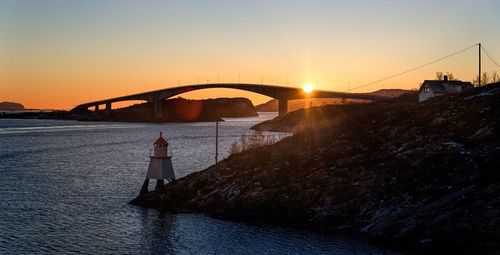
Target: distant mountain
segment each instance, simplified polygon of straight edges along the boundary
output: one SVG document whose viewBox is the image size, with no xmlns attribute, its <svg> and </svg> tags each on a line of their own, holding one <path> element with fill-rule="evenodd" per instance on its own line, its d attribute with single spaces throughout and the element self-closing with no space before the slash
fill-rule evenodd
<svg viewBox="0 0 500 255">
<path fill-rule="evenodd" d="M 278 110 L 278 100 L 274 99 L 267 101 L 266 103 L 260 104 L 256 106 L 255 105 L 255 109 L 259 112 L 277 112 Z"/>
<path fill-rule="evenodd" d="M 15 111 L 25 110 L 24 106 L 22 104 L 14 102 L 0 102 L 0 110 Z"/>
<path fill-rule="evenodd" d="M 288 103 L 288 111 L 294 111 L 300 109 L 309 107 L 310 105 L 315 106 L 319 106 L 332 104 L 353 103 L 368 102 L 365 100 L 356 100 L 348 99 L 344 101 L 338 98 L 314 98 L 312 99 L 304 99 L 290 100 Z M 410 92 L 410 90 L 398 89 L 382 89 L 367 94 L 369 94 L 392 97 L 397 97 Z M 278 100 L 273 99 L 265 103 L 258 105 L 255 107 L 258 112 L 278 112 Z"/>
<path fill-rule="evenodd" d="M 406 94 L 413 91 L 409 90 L 401 89 L 381 89 L 376 91 L 368 93 L 368 94 L 384 96 L 393 97 L 398 97 L 404 94 Z"/>
<path fill-rule="evenodd" d="M 318 106 L 330 104 L 341 104 L 343 100 L 332 98 L 315 98 L 311 99 L 306 99 L 288 100 L 288 111 L 293 111 L 304 108 L 309 107 L 310 105 L 314 106 Z M 258 112 L 278 112 L 278 100 L 273 99 L 265 103 L 258 105 L 255 107 Z"/>
</svg>

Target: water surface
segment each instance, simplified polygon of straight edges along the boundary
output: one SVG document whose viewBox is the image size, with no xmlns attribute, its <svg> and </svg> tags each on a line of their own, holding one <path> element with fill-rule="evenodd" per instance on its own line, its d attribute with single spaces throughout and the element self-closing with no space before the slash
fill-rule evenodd
<svg viewBox="0 0 500 255">
<path fill-rule="evenodd" d="M 335 236 L 294 229 L 245 224 L 218 220 L 197 214 L 170 214 L 126 204 L 138 194 L 146 172 L 153 143 L 161 130 L 166 136 L 173 154 L 173 164 L 178 178 L 205 168 L 214 163 L 215 123 L 156 124 L 63 121 L 55 120 L 18 120 L 0 119 L 0 254 L 52 253 L 70 253 L 99 254 L 106 253 L 129 254 L 357 254 L 390 254 L 394 253 L 367 244 L 362 239 Z M 220 158 L 226 157 L 231 143 L 241 135 L 250 133 L 249 127 L 271 116 L 267 115 L 259 118 L 231 119 L 220 124 Z"/>
</svg>

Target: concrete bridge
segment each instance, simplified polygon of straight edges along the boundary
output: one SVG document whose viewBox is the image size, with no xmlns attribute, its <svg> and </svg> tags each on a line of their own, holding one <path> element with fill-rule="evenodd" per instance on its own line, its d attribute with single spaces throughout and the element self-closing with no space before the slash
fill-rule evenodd
<svg viewBox="0 0 500 255">
<path fill-rule="evenodd" d="M 149 102 L 154 103 L 156 116 L 161 116 L 160 101 L 177 95 L 192 91 L 213 88 L 224 88 L 248 91 L 264 95 L 279 100 L 279 115 L 287 113 L 288 107 L 288 100 L 311 98 L 335 98 L 358 99 L 377 101 L 388 99 L 388 97 L 363 93 L 350 93 L 319 90 L 314 90 L 307 94 L 302 88 L 297 88 L 272 85 L 233 83 L 213 83 L 211 84 L 206 84 L 188 85 L 168 88 L 146 92 L 107 99 L 81 104 L 75 107 L 72 111 L 76 111 L 86 109 L 93 106 L 97 112 L 100 105 L 105 105 L 105 113 L 108 114 L 112 111 L 112 103 L 116 102 L 136 100 L 143 100 Z"/>
</svg>

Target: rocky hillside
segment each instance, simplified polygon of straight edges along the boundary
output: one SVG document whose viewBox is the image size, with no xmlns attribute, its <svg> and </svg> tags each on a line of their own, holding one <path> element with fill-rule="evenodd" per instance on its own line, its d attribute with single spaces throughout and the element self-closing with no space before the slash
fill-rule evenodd
<svg viewBox="0 0 500 255">
<path fill-rule="evenodd" d="M 459 94 L 437 97 L 418 104 L 415 95 L 408 95 L 383 103 L 323 106 L 288 114 L 276 120 L 296 127 L 296 134 L 275 144 L 232 155 L 214 167 L 192 174 L 166 186 L 164 191 L 151 192 L 134 199 L 131 203 L 178 212 L 200 212 L 227 219 L 269 222 L 275 224 L 295 225 L 361 234 L 373 240 L 393 244 L 411 245 L 433 249 L 444 248 L 448 252 L 469 252 L 499 251 L 500 229 L 500 123 L 500 83 Z"/>
<path fill-rule="evenodd" d="M 23 105 L 19 103 L 11 102 L 0 102 L 0 110 L 14 111 L 18 111 L 23 110 L 25 109 Z"/>
</svg>

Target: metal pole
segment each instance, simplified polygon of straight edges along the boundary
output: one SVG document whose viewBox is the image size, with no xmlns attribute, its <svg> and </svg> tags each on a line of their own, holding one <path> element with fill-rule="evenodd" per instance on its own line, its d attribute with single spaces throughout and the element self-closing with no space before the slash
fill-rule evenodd
<svg viewBox="0 0 500 255">
<path fill-rule="evenodd" d="M 218 131 L 219 121 L 216 121 L 216 134 L 215 149 L 215 163 L 217 166 L 218 160 Z"/>
<path fill-rule="evenodd" d="M 481 86 L 481 43 L 478 43 L 478 49 L 479 59 L 479 63 L 478 67 L 479 65 L 478 81 L 478 86 Z"/>
</svg>

